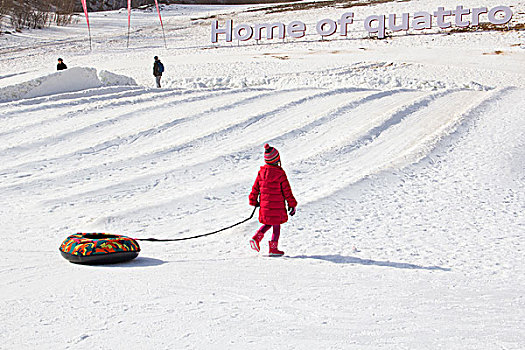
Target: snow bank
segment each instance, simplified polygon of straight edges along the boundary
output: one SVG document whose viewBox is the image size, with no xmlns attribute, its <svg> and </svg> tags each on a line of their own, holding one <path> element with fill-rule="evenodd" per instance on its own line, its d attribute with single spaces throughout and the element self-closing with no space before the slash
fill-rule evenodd
<svg viewBox="0 0 525 350">
<path fill-rule="evenodd" d="M 121 86 L 126 85 L 124 86 L 133 85 L 137 85 L 136 81 L 132 78 L 127 76 L 121 75 L 116 74 L 105 70 L 101 70 L 99 74 L 99 79 L 103 86 L 114 86 L 116 85 Z"/>
<path fill-rule="evenodd" d="M 39 97 L 44 96 L 78 91 L 106 86 L 129 85 L 137 85 L 134 79 L 126 76 L 119 75 L 103 70 L 98 74 L 96 68 L 78 67 L 68 69 L 21 83 L 5 87 L 0 89 L 0 102 L 6 102 L 19 99 Z"/>
<path fill-rule="evenodd" d="M 281 75 L 247 76 L 236 74 L 222 77 L 202 76 L 187 78 L 165 79 L 168 87 L 177 87 L 190 90 L 201 89 L 217 89 L 224 88 L 228 89 L 247 88 L 259 88 L 284 89 L 291 86 L 297 86 L 317 88 L 329 87 L 336 88 L 344 88 L 355 87 L 373 89 L 395 89 L 400 88 L 429 91 L 451 89 L 465 89 L 479 91 L 493 90 L 492 86 L 483 85 L 475 81 L 460 82 L 451 80 L 444 77 L 440 80 L 436 79 L 425 79 L 411 77 L 407 69 L 396 71 L 387 66 L 399 66 L 401 65 L 385 62 L 378 62 L 377 66 L 388 67 L 383 71 L 376 71 L 367 67 L 361 67 L 357 64 L 334 72 L 330 71 L 295 73 Z"/>
</svg>

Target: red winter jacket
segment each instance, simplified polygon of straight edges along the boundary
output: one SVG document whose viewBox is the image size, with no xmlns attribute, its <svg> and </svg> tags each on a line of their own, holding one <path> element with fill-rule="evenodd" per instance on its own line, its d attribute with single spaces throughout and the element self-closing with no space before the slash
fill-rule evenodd
<svg viewBox="0 0 525 350">
<path fill-rule="evenodd" d="M 292 193 L 290 185 L 285 172 L 280 166 L 269 165 L 265 164 L 259 171 L 251 192 L 249 196 L 249 202 L 251 206 L 256 206 L 259 201 L 260 205 L 259 218 L 260 223 L 271 225 L 275 225 L 285 223 L 288 219 L 285 203 L 285 198 L 288 203 L 288 207 L 297 207 L 297 202 Z"/>
</svg>

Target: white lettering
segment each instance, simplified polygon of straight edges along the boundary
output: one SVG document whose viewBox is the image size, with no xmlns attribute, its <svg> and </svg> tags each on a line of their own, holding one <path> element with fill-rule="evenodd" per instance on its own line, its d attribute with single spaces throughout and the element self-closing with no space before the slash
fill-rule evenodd
<svg viewBox="0 0 525 350">
<path fill-rule="evenodd" d="M 481 8 L 474 8 L 472 11 L 472 18 L 471 25 L 477 26 L 478 24 L 479 26 L 479 16 L 482 14 L 487 13 L 488 9 L 485 7 Z"/>
<path fill-rule="evenodd" d="M 437 20 L 437 24 L 440 28 L 445 29 L 443 28 L 448 28 L 452 25 L 451 24 L 450 22 L 445 22 L 445 17 L 447 17 L 451 15 L 451 11 L 446 11 L 445 12 L 444 7 L 438 7 L 438 9 L 434 14 Z"/>
<path fill-rule="evenodd" d="M 457 27 L 480 26 L 481 15 L 487 13 L 489 22 L 495 25 L 503 25 L 509 23 L 513 16 L 513 12 L 509 6 L 497 6 L 489 10 L 485 7 L 466 9 L 461 5 L 457 5 L 454 10 L 447 10 L 443 7 L 438 7 L 434 13 L 424 12 L 416 12 L 412 15 L 408 13 L 383 15 L 372 15 L 364 18 L 364 29 L 371 34 L 376 34 L 379 39 L 385 38 L 386 29 L 393 32 L 415 30 L 431 29 L 433 25 L 433 18 L 436 18 L 436 25 L 442 29 L 449 28 L 453 25 Z M 266 39 L 273 39 L 278 30 L 278 39 L 283 39 L 287 36 L 294 38 L 301 38 L 306 35 L 307 27 L 305 23 L 300 21 L 291 21 L 288 26 L 281 22 L 257 24 L 253 25 L 240 24 L 233 28 L 233 20 L 226 20 L 222 28 L 217 20 L 213 20 L 211 24 L 211 42 L 216 44 L 223 35 L 226 42 L 231 42 L 233 38 L 243 42 L 252 39 L 261 40 L 264 35 Z M 333 36 L 338 30 L 341 36 L 347 36 L 350 30 L 349 26 L 354 23 L 354 12 L 344 12 L 337 21 L 328 18 L 318 21 L 316 25 L 316 32 L 323 37 Z M 455 22 L 451 23 L 450 15 L 454 17 Z M 388 24 L 386 22 L 388 15 Z"/>
<path fill-rule="evenodd" d="M 340 34 L 341 36 L 345 36 L 347 35 L 348 27 L 347 29 L 348 24 L 352 24 L 353 22 L 354 13 L 350 12 L 346 13 L 345 13 L 340 17 L 342 18 L 338 21 L 340 26 Z"/>
<path fill-rule="evenodd" d="M 216 20 L 212 21 L 212 26 L 211 39 L 212 43 L 217 43 L 218 41 L 218 35 L 221 34 L 225 34 L 226 36 L 226 41 L 231 43 L 232 39 L 232 30 L 233 20 L 227 20 L 225 23 L 225 27 L 226 28 L 222 29 L 218 27 L 218 22 L 219 21 Z"/>
<path fill-rule="evenodd" d="M 323 19 L 317 23 L 316 29 L 319 35 L 324 36 L 328 36 L 332 35 L 336 32 L 337 28 L 337 24 L 333 20 L 329 19 Z M 327 29 L 325 28 L 328 27 Z"/>
<path fill-rule="evenodd" d="M 373 16 L 368 16 L 365 20 L 364 25 L 366 30 L 370 33 L 377 33 L 379 39 L 380 38 L 384 38 L 385 36 L 385 15 L 378 16 L 376 15 L 371 15 Z M 378 23 L 377 27 L 372 27 L 372 22 L 376 22 Z"/>
<path fill-rule="evenodd" d="M 234 30 L 234 35 L 235 39 L 242 41 L 246 41 L 252 38 L 253 34 L 253 29 L 250 25 L 246 24 L 241 24 L 237 26 L 236 26 Z"/>
<path fill-rule="evenodd" d="M 255 25 L 255 38 L 256 40 L 260 40 L 262 36 L 262 29 L 266 29 L 266 38 L 269 39 L 273 39 L 273 32 L 274 28 L 278 28 L 279 30 L 279 34 L 278 38 L 280 39 L 284 39 L 285 35 L 285 26 L 283 23 L 277 22 L 279 23 L 267 24 L 259 24 Z"/>
<path fill-rule="evenodd" d="M 407 13 L 403 13 L 402 16 L 402 21 L 400 25 L 396 25 L 396 14 L 390 14 L 389 17 L 388 25 L 389 29 L 393 31 L 393 32 L 407 30 L 409 29 L 409 14 Z"/>
<path fill-rule="evenodd" d="M 287 33 L 290 37 L 295 38 L 301 38 L 305 36 L 306 28 L 306 27 L 305 23 L 298 21 L 291 21 L 287 29 Z"/>
<path fill-rule="evenodd" d="M 488 18 L 491 23 L 497 25 L 505 24 L 509 22 L 512 18 L 513 14 L 512 10 L 509 7 L 505 6 L 498 6 L 491 9 L 488 14 Z M 504 12 L 504 16 L 500 19 L 496 18 L 496 14 L 500 12 Z"/>
<path fill-rule="evenodd" d="M 463 16 L 466 15 L 470 14 L 470 10 L 468 9 L 463 9 L 463 5 L 462 7 L 461 5 L 456 7 L 456 10 L 453 10 L 452 13 L 455 17 L 455 25 L 461 27 L 466 27 L 470 25 L 470 23 L 467 19 L 467 21 L 463 21 Z"/>
<path fill-rule="evenodd" d="M 430 13 L 426 12 L 418 12 L 414 14 L 414 17 L 412 25 L 413 29 L 418 30 L 427 29 L 431 29 L 432 25 L 432 17 Z"/>
</svg>

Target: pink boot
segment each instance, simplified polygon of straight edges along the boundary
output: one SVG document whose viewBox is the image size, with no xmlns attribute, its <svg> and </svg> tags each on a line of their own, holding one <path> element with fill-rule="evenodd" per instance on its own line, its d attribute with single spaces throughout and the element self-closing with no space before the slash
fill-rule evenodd
<svg viewBox="0 0 525 350">
<path fill-rule="evenodd" d="M 260 250 L 260 246 L 259 244 L 262 239 L 263 239 L 264 235 L 264 233 L 263 233 L 259 230 L 252 238 L 250 241 L 250 245 L 252 249 L 257 251 L 258 253 Z"/>
<path fill-rule="evenodd" d="M 269 256 L 280 256 L 284 255 L 284 252 L 279 250 L 278 249 L 278 241 L 269 241 Z"/>
</svg>

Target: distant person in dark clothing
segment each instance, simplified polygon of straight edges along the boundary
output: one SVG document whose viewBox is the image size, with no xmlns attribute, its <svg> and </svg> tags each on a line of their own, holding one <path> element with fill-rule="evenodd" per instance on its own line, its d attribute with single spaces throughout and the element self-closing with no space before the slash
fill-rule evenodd
<svg viewBox="0 0 525 350">
<path fill-rule="evenodd" d="M 58 58 L 57 71 L 58 69 L 58 71 L 67 69 L 67 67 L 65 63 L 63 62 L 62 58 Z"/>
<path fill-rule="evenodd" d="M 153 74 L 156 79 L 157 88 L 161 88 L 161 84 L 160 83 L 163 71 L 164 71 L 164 67 L 160 60 L 159 60 L 158 56 L 156 56 L 154 57 Z"/>
</svg>

